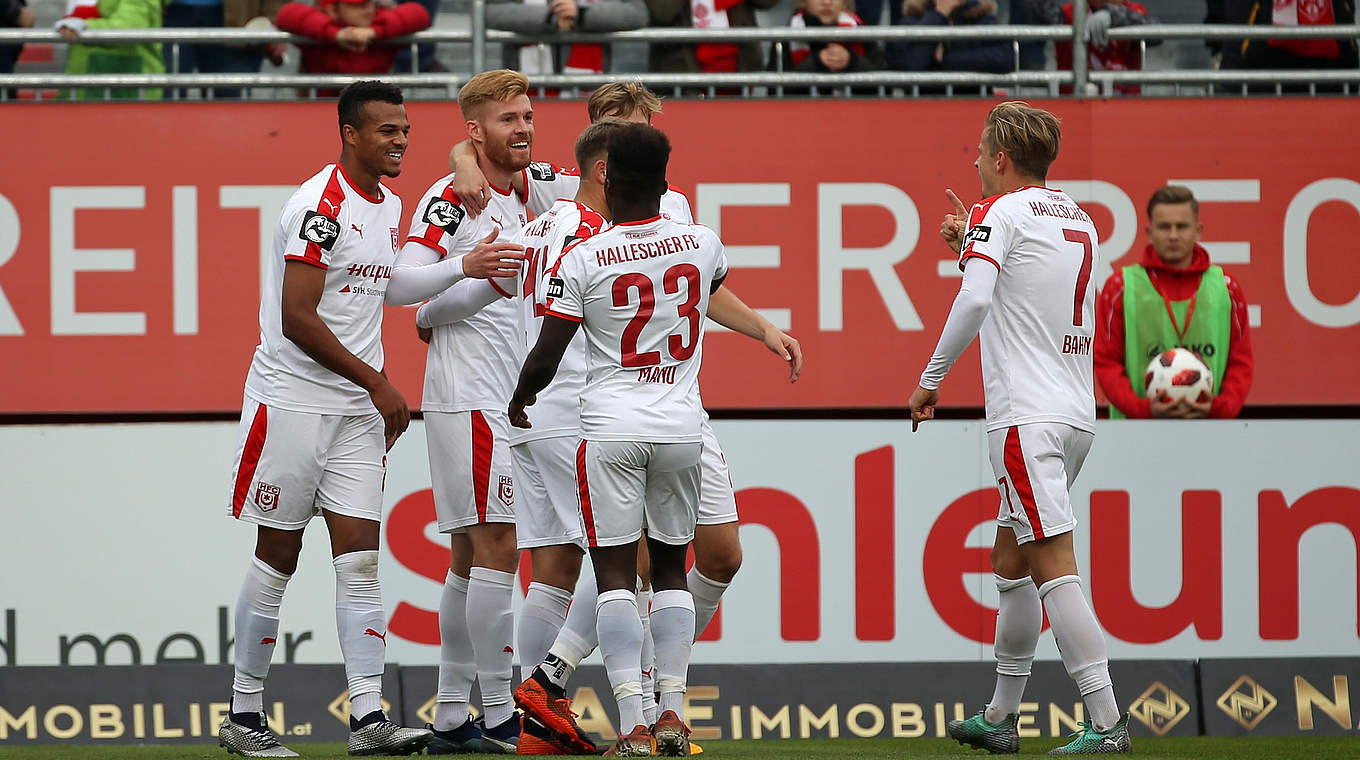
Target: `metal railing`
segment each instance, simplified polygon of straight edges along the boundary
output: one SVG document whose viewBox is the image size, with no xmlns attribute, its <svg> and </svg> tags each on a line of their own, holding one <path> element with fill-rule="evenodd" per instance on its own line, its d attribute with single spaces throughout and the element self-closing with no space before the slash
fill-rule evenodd
<svg viewBox="0 0 1360 760">
<path fill-rule="evenodd" d="M 382 77 L 404 87 L 433 88 L 448 98 L 474 73 L 486 69 L 488 42 L 504 45 L 602 43 L 770 43 L 775 49 L 776 69 L 768 71 L 714 74 L 680 73 L 557 74 L 532 77 L 538 89 L 589 89 L 613 80 L 638 78 L 653 88 L 716 93 L 736 89 L 749 96 L 758 87 L 777 97 L 794 88 L 853 92 L 874 88 L 878 94 L 919 94 L 923 88 L 938 88 L 949 94 L 974 88 L 984 95 L 996 87 L 1041 87 L 1056 96 L 1065 85 L 1080 94 L 1092 94 L 1088 82 L 1107 95 L 1123 84 L 1191 85 L 1255 87 L 1273 84 L 1278 92 L 1288 85 L 1340 84 L 1344 93 L 1360 92 L 1360 69 L 1292 70 L 1286 71 L 1191 69 L 1156 71 L 1087 71 L 1084 4 L 1077 3 L 1073 26 L 894 27 L 816 28 L 761 27 L 715 30 L 651 28 L 611 33 L 553 33 L 526 35 L 485 29 L 484 0 L 473 0 L 470 30 L 428 30 L 388 43 L 412 46 L 422 43 L 451 43 L 471 45 L 471 71 L 450 73 L 393 73 Z M 782 71 L 782 45 L 795 41 L 885 42 L 1009 41 L 1017 67 L 1021 42 L 1069 42 L 1074 45 L 1072 71 L 1014 71 L 1003 73 L 883 71 L 825 74 Z M 35 90 L 39 99 L 43 88 L 76 89 L 104 89 L 107 98 L 116 89 L 167 89 L 177 98 L 179 88 L 204 88 L 208 98 L 213 87 L 311 90 L 340 88 L 358 77 L 332 74 L 84 74 L 24 73 L 0 75 L 0 100 L 13 88 Z M 1145 25 L 1110 29 L 1110 39 L 1136 42 L 1145 48 L 1149 41 L 1178 40 L 1307 39 L 1360 39 L 1360 25 L 1283 27 L 1252 25 Z M 172 62 L 177 61 L 179 45 L 198 43 L 265 44 L 279 42 L 312 45 L 315 40 L 268 30 L 167 28 L 156 29 L 87 30 L 76 42 L 98 45 L 156 43 L 172 45 Z M 0 44 L 23 42 L 70 44 L 54 31 L 0 28 Z"/>
</svg>

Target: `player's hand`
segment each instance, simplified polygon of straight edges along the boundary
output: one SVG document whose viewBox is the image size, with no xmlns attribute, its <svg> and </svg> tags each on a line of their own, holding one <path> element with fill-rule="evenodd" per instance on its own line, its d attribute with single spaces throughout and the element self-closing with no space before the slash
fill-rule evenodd
<svg viewBox="0 0 1360 760">
<path fill-rule="evenodd" d="M 453 190 L 460 204 L 469 217 L 474 218 L 484 211 L 489 201 L 490 191 L 485 176 L 475 164 L 465 165 L 456 159 L 457 146 L 450 151 L 449 167 L 454 173 Z"/>
<path fill-rule="evenodd" d="M 946 189 L 946 195 L 953 207 L 953 212 L 946 215 L 940 229 L 940 236 L 955 253 L 959 253 L 962 245 L 968 213 L 968 209 L 951 189 Z"/>
<path fill-rule="evenodd" d="M 384 378 L 382 383 L 370 391 L 371 400 L 378 412 L 382 415 L 384 422 L 384 434 L 387 450 L 391 449 L 397 439 L 409 426 L 410 418 L 410 413 L 404 399 L 394 386 Z"/>
<path fill-rule="evenodd" d="M 795 338 L 772 326 L 768 326 L 763 336 L 763 341 L 769 350 L 789 364 L 790 372 L 790 383 L 796 382 L 801 374 L 804 361 L 800 342 Z"/>
<path fill-rule="evenodd" d="M 512 277 L 518 274 L 521 268 L 521 263 L 525 258 L 524 247 L 508 241 L 497 241 L 500 228 L 493 228 L 492 232 L 475 246 L 472 251 L 464 255 L 462 262 L 464 273 L 469 277 L 482 279 Z"/>
<path fill-rule="evenodd" d="M 850 59 L 850 55 L 848 49 L 843 46 L 836 43 L 829 43 L 819 54 L 819 58 L 823 65 L 829 70 L 833 72 L 839 72 L 843 70 L 848 66 Z"/>
<path fill-rule="evenodd" d="M 508 408 L 508 415 L 511 425 L 518 428 L 528 429 L 532 427 L 526 412 L 526 407 L 533 405 L 536 401 L 536 396 L 530 396 L 527 400 L 521 401 L 513 398 Z"/>
<path fill-rule="evenodd" d="M 909 400 L 908 405 L 912 420 L 912 432 L 916 432 L 920 423 L 924 421 L 934 419 L 935 410 L 939 397 L 938 390 L 926 389 L 918 385 Z"/>
<path fill-rule="evenodd" d="M 432 338 L 432 328 L 424 327 L 417 325 L 417 336 L 424 343 L 429 344 Z"/>
</svg>

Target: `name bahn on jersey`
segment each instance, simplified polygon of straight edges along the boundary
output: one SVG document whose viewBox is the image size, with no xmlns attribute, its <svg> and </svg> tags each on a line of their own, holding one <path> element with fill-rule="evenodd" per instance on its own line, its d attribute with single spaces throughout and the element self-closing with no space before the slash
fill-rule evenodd
<svg viewBox="0 0 1360 760">
<path fill-rule="evenodd" d="M 695 236 L 691 234 L 683 234 L 649 242 L 637 242 L 606 248 L 596 252 L 598 266 L 603 267 L 611 265 L 655 258 L 680 252 L 699 249 L 699 245 Z"/>
</svg>

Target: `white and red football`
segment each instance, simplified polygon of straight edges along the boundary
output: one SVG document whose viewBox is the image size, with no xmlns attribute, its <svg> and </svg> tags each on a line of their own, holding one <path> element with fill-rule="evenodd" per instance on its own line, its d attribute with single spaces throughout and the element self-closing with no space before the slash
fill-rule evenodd
<svg viewBox="0 0 1360 760">
<path fill-rule="evenodd" d="M 1182 400 L 1200 403 L 1210 401 L 1213 397 L 1214 380 L 1211 371 L 1195 353 L 1185 348 L 1172 348 L 1153 358 L 1146 369 L 1146 397 L 1168 403 Z"/>
</svg>

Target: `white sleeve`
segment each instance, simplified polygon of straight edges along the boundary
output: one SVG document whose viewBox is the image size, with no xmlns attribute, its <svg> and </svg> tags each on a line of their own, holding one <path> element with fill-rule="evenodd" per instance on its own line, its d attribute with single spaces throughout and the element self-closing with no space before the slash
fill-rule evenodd
<svg viewBox="0 0 1360 760">
<path fill-rule="evenodd" d="M 546 295 L 549 300 L 548 314 L 578 322 L 583 321 L 584 307 L 585 275 L 579 251 L 574 247 L 563 255 L 558 271 L 548 278 Z"/>
<path fill-rule="evenodd" d="M 539 216 L 551 208 L 557 199 L 574 197 L 579 187 L 580 182 L 579 173 L 574 170 L 564 169 L 548 162 L 533 162 L 525 171 L 524 177 L 527 184 L 527 198 L 524 204 L 535 216 Z"/>
<path fill-rule="evenodd" d="M 937 388 L 957 359 L 977 335 L 992 305 L 993 294 L 999 275 L 997 267 L 977 255 L 964 260 L 963 282 L 953 304 L 933 355 L 920 379 L 920 386 L 932 390 Z"/>
<path fill-rule="evenodd" d="M 408 241 L 398 254 L 386 292 L 385 300 L 388 305 L 409 305 L 425 300 L 447 290 L 466 276 L 463 267 L 463 254 L 441 258 L 437 251 L 420 242 Z"/>
<path fill-rule="evenodd" d="M 450 288 L 439 296 L 421 306 L 417 312 L 416 323 L 418 327 L 428 328 L 458 322 L 466 319 L 505 296 L 488 280 L 476 279 Z"/>
</svg>

